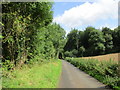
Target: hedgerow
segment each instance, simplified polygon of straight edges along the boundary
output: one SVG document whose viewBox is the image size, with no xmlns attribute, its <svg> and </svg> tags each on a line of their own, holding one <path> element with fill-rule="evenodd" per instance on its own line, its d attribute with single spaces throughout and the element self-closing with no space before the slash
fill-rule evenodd
<svg viewBox="0 0 120 90">
<path fill-rule="evenodd" d="M 68 58 L 68 57 L 64 60 L 66 60 L 81 70 L 96 78 L 98 80 L 111 88 L 118 89 L 120 89 L 120 78 L 118 68 L 119 68 L 119 64 L 115 61 L 109 60 L 111 61 L 100 61 L 93 59 L 88 59 L 72 58 Z"/>
</svg>

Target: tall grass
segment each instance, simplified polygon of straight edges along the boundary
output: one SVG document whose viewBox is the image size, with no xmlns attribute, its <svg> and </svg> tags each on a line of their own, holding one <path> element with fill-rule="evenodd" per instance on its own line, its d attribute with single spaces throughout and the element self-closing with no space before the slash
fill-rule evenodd
<svg viewBox="0 0 120 90">
<path fill-rule="evenodd" d="M 37 63 L 29 66 L 30 65 L 23 65 L 25 66 L 20 69 L 17 69 L 12 72 L 8 71 L 7 74 L 7 76 L 4 76 L 2 80 L 3 80 L 2 83 L 3 88 L 56 88 L 57 86 L 61 71 L 61 61 L 59 60 L 56 60 L 52 61 L 42 64 Z M 4 72 L 3 73 L 4 75 Z"/>
<path fill-rule="evenodd" d="M 118 73 L 119 73 L 118 70 L 119 64 L 115 61 L 109 60 L 111 61 L 100 61 L 93 59 L 88 59 L 72 58 L 66 58 L 66 60 L 75 66 L 84 71 L 90 75 L 94 77 L 100 81 L 101 82 L 105 84 L 111 88 L 120 89 L 120 77 Z"/>
</svg>

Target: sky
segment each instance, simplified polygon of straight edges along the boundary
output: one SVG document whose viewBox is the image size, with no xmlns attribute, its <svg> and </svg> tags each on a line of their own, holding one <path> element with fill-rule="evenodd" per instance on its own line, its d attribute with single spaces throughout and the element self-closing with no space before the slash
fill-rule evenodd
<svg viewBox="0 0 120 90">
<path fill-rule="evenodd" d="M 103 27 L 108 27 L 112 29 L 116 28 L 118 25 L 118 0 L 90 0 L 92 1 L 88 0 L 84 0 L 84 2 L 80 1 L 74 2 L 55 2 L 53 6 L 54 15 L 53 22 L 55 22 L 61 25 L 66 31 L 66 33 L 69 33 L 71 30 L 71 28 L 75 28 L 79 30 L 85 30 L 86 27 L 91 26 L 96 27 L 94 28 L 101 29 Z"/>
</svg>

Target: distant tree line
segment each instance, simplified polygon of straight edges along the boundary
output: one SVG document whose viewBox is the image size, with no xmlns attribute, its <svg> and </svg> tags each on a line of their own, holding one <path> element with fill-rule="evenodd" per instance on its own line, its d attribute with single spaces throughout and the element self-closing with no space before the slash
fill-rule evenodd
<svg viewBox="0 0 120 90">
<path fill-rule="evenodd" d="M 65 30 L 59 25 L 55 23 L 52 23 L 53 15 L 52 7 L 53 3 L 49 2 L 11 2 L 7 3 L 3 3 L 2 6 L 2 23 L 0 23 L 1 24 L 3 28 L 2 31 L 2 35 L 0 35 L 0 38 L 2 38 L 2 60 L 3 64 L 8 66 L 11 67 L 10 65 L 14 65 L 14 66 L 18 65 L 22 65 L 22 64 L 31 62 L 48 60 L 52 58 L 57 58 L 59 54 L 63 52 L 63 48 L 65 44 L 64 42 L 65 38 Z"/>
<path fill-rule="evenodd" d="M 102 30 L 95 29 L 94 27 L 87 27 L 84 31 L 80 31 L 76 29 L 71 30 L 71 31 L 72 32 L 68 33 L 67 38 L 67 42 L 64 48 L 64 53 L 66 57 L 75 57 L 92 56 L 106 54 L 120 52 L 120 26 L 118 27 L 113 30 L 110 30 L 112 29 L 106 27 L 102 28 Z"/>
</svg>

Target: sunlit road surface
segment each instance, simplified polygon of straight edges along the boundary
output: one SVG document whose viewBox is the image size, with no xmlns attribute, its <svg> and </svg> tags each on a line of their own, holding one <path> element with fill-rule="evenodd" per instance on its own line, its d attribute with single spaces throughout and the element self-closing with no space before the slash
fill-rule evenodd
<svg viewBox="0 0 120 90">
<path fill-rule="evenodd" d="M 87 74 L 75 67 L 71 64 L 66 61 L 62 60 L 62 72 L 59 83 L 58 88 L 100 88 L 105 89 L 105 85 L 101 83 L 97 80 Z"/>
</svg>

